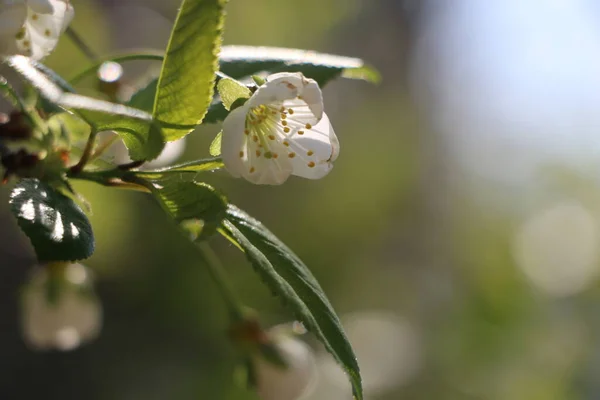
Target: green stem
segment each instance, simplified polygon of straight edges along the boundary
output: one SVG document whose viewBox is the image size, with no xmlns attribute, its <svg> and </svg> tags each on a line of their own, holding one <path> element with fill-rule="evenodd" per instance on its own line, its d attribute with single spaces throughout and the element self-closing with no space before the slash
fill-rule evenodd
<svg viewBox="0 0 600 400">
<path fill-rule="evenodd" d="M 0 89 L 5 98 L 11 102 L 14 106 L 19 108 L 23 111 L 27 109 L 27 108 L 23 100 L 14 89 L 3 76 L 0 75 Z"/>
<path fill-rule="evenodd" d="M 67 35 L 71 40 L 79 49 L 90 61 L 95 62 L 99 59 L 98 55 L 92 50 L 90 46 L 87 45 L 80 35 L 75 32 L 71 27 L 68 27 L 66 31 Z"/>
<path fill-rule="evenodd" d="M 191 239 L 206 262 L 209 272 L 213 280 L 217 285 L 221 294 L 224 299 L 229 310 L 232 321 L 242 321 L 246 319 L 247 312 L 237 298 L 233 289 L 229 284 L 224 268 L 217 254 L 212 249 L 206 241 L 195 241 L 195 237 Z M 128 182 L 135 183 L 148 189 L 153 192 L 153 185 L 148 181 L 126 172 L 122 177 Z M 181 225 L 177 225 L 179 232 L 189 239 L 190 235 L 189 232 L 182 228 Z"/>
<path fill-rule="evenodd" d="M 22 98 L 12 86 L 8 82 L 1 74 L 0 77 L 0 91 L 9 102 L 11 102 L 13 106 L 21 110 L 32 126 L 36 126 L 45 132 L 46 130 L 45 124 L 40 120 L 39 115 L 29 108 L 27 106 Z"/>
<path fill-rule="evenodd" d="M 87 180 L 107 186 L 124 186 L 122 185 L 116 185 L 117 182 L 134 184 L 138 186 L 148 187 L 150 181 L 158 179 L 168 175 L 179 176 L 182 174 L 192 174 L 196 175 L 202 172 L 211 171 L 222 168 L 222 163 L 219 158 L 210 158 L 212 159 L 198 160 L 158 170 L 142 171 L 130 171 L 131 165 L 123 165 L 116 168 L 96 171 L 85 171 L 76 166 L 67 171 L 67 177 L 74 179 Z M 201 168 L 204 164 L 208 168 Z M 87 160 L 91 160 L 92 154 Z"/>
<path fill-rule="evenodd" d="M 98 131 L 92 127 L 90 134 L 82 155 L 79 161 L 76 165 L 71 168 L 71 171 L 76 174 L 81 171 L 82 171 L 85 166 L 89 160 L 91 156 L 94 149 L 95 141 Z"/>
<path fill-rule="evenodd" d="M 196 246 L 206 263 L 210 275 L 217 286 L 228 307 L 232 320 L 237 321 L 244 321 L 247 314 L 244 307 L 237 298 L 234 291 L 229 283 L 223 266 L 218 256 L 212 249 L 206 241 L 194 242 Z M 79 179 L 91 181 L 106 186 L 119 186 L 128 185 L 126 188 L 139 190 L 153 193 L 152 184 L 144 179 L 138 177 L 129 171 L 117 168 L 113 170 L 93 172 L 83 171 L 74 171 L 73 168 L 67 174 L 69 178 Z M 179 226 L 178 227 L 179 231 L 189 239 L 189 233 Z"/>
<path fill-rule="evenodd" d="M 162 61 L 164 57 L 164 53 L 153 50 L 149 50 L 147 51 L 141 51 L 137 53 L 129 53 L 118 55 L 114 55 L 106 57 L 101 60 L 96 59 L 92 65 L 70 79 L 70 83 L 75 84 L 91 74 L 95 74 L 98 69 L 103 63 L 108 61 L 117 62 L 138 61 L 143 60 Z"/>
<path fill-rule="evenodd" d="M 207 264 L 209 272 L 213 280 L 217 285 L 222 296 L 225 300 L 230 311 L 231 317 L 234 321 L 240 321 L 245 319 L 246 312 L 236 296 L 227 278 L 222 264 L 218 256 L 206 241 L 196 242 L 196 246 L 199 250 Z"/>
<path fill-rule="evenodd" d="M 205 260 L 211 277 L 217 286 L 228 307 L 232 320 L 237 321 L 245 320 L 247 313 L 242 305 L 237 298 L 234 291 L 228 282 L 224 268 L 218 256 L 212 249 L 206 241 L 194 242 L 203 259 Z M 96 172 L 81 171 L 77 172 L 70 171 L 68 176 L 72 178 L 88 180 L 107 186 L 115 186 L 118 182 L 135 186 L 140 190 L 149 192 L 153 192 L 153 187 L 150 182 L 136 176 L 129 171 L 117 169 L 108 171 Z M 180 233 L 189 239 L 189 233 L 180 226 L 177 227 Z"/>
</svg>

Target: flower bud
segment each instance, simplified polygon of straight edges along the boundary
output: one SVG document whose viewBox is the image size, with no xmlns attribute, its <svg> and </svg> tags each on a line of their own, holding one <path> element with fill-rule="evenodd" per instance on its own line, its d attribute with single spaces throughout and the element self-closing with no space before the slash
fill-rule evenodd
<svg viewBox="0 0 600 400">
<path fill-rule="evenodd" d="M 29 154 L 23 149 L 21 149 L 16 152 L 12 152 L 4 146 L 0 151 L 1 154 L 0 159 L 0 164 L 5 170 L 5 172 L 2 183 L 6 183 L 11 175 L 18 175 L 22 177 L 29 176 L 40 160 L 38 154 Z"/>
<path fill-rule="evenodd" d="M 90 273 L 82 264 L 58 263 L 53 263 L 37 269 L 23 291 L 21 302 L 22 310 L 22 327 L 25 341 L 33 348 L 40 350 L 48 350 L 55 349 L 65 351 L 75 349 L 80 345 L 95 338 L 100 331 L 102 314 L 101 305 L 92 287 Z"/>
<path fill-rule="evenodd" d="M 0 139 L 16 141 L 25 140 L 29 139 L 33 134 L 33 129 L 26 119 L 24 112 L 20 111 L 14 111 L 7 115 L 0 112 Z"/>
<path fill-rule="evenodd" d="M 309 393 L 314 385 L 316 377 L 316 366 L 314 354 L 307 344 L 293 336 L 278 336 L 274 335 L 272 339 L 275 346 L 287 367 L 283 367 L 275 364 L 261 357 L 257 357 L 254 362 L 254 369 L 256 381 L 256 388 L 258 393 L 262 400 L 296 400 Z"/>
</svg>

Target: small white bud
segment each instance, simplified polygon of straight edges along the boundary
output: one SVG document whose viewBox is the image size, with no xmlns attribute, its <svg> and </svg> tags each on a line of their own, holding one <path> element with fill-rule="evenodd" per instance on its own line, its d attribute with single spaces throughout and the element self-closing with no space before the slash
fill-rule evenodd
<svg viewBox="0 0 600 400">
<path fill-rule="evenodd" d="M 64 351 L 72 350 L 96 337 L 101 329 L 102 311 L 100 302 L 93 290 L 90 275 L 86 268 L 80 264 L 69 264 L 62 263 L 48 265 L 35 271 L 30 281 L 24 289 L 22 297 L 22 327 L 25 341 L 30 347 L 40 350 L 48 350 L 55 349 Z"/>
<path fill-rule="evenodd" d="M 273 339 L 276 347 L 284 361 L 287 363 L 287 369 L 273 364 L 262 358 L 257 357 L 255 361 L 255 367 L 257 391 L 262 400 L 295 400 L 299 399 L 310 392 L 313 387 L 316 380 L 316 364 L 314 354 L 308 345 L 302 341 L 292 336 L 275 336 Z"/>
</svg>

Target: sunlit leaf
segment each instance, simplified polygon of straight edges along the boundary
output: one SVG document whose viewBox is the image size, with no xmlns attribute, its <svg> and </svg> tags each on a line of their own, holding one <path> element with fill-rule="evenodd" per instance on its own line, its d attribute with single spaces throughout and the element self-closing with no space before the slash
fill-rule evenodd
<svg viewBox="0 0 600 400">
<path fill-rule="evenodd" d="M 39 262 L 60 261 L 70 261 L 84 259 L 92 255 L 95 246 L 92 228 L 89 221 L 81 209 L 73 200 L 57 191 L 47 184 L 36 179 L 24 179 L 12 190 L 10 198 L 11 211 L 16 218 L 20 227 L 29 238 L 35 251 Z"/>
<path fill-rule="evenodd" d="M 220 156 L 221 152 L 222 131 L 221 130 L 216 136 L 211 143 L 209 150 L 210 155 L 215 157 Z"/>
<path fill-rule="evenodd" d="M 164 139 L 162 130 L 159 127 L 152 119 L 141 119 L 130 117 L 80 110 L 79 112 L 83 115 L 88 123 L 92 124 L 97 131 L 106 131 L 111 130 L 116 132 L 122 139 L 129 152 L 129 157 L 133 160 L 150 160 L 154 159 L 160 155 L 164 147 Z"/>
<path fill-rule="evenodd" d="M 180 139 L 192 131 L 203 119 L 212 101 L 216 73 L 218 69 L 218 61 L 224 18 L 224 6 L 227 0 L 183 0 L 171 34 L 158 84 L 153 116 L 160 121 L 165 133 L 165 138 L 169 141 Z"/>
<path fill-rule="evenodd" d="M 234 241 L 238 246 L 244 249 L 246 256 L 253 266 L 257 273 L 268 286 L 270 290 L 281 298 L 284 304 L 292 309 L 297 317 L 303 322 L 307 329 L 313 333 L 347 372 L 357 399 L 362 399 L 362 386 L 359 367 L 352 349 L 344 332 L 340 321 L 333 308 L 319 284 L 305 264 L 282 242 L 258 221 L 236 207 L 229 205 L 227 212 L 227 218 L 222 225 L 227 238 Z"/>
<path fill-rule="evenodd" d="M 226 109 L 229 110 L 231 109 L 233 104 L 240 99 L 247 99 L 251 97 L 251 92 L 246 86 L 235 80 L 230 78 L 224 78 L 219 81 L 217 85 L 217 89 L 221 98 L 223 104 Z"/>
<path fill-rule="evenodd" d="M 225 198 L 213 188 L 205 183 L 187 182 L 177 182 L 170 181 L 159 184 L 152 185 L 152 191 L 164 210 L 177 222 L 181 222 L 192 219 L 201 220 L 203 224 L 202 229 L 202 237 L 206 237 L 214 233 L 225 216 L 227 204 Z"/>
<path fill-rule="evenodd" d="M 138 177 L 149 180 L 161 180 L 169 176 L 185 174 L 192 174 L 194 175 L 202 172 L 206 172 L 216 170 L 222 168 L 224 165 L 221 159 L 216 157 L 206 159 L 196 160 L 168 167 L 155 170 L 148 170 L 132 172 Z"/>
<path fill-rule="evenodd" d="M 322 86 L 332 79 L 341 75 L 353 79 L 363 79 L 375 83 L 380 80 L 379 74 L 373 68 L 366 65 L 361 59 L 321 53 L 305 50 L 270 47 L 236 46 L 223 46 L 220 58 L 220 68 L 222 72 L 231 77 L 237 79 L 249 76 L 264 71 L 269 73 L 284 72 L 301 72 L 306 76 L 316 80 Z"/>
</svg>

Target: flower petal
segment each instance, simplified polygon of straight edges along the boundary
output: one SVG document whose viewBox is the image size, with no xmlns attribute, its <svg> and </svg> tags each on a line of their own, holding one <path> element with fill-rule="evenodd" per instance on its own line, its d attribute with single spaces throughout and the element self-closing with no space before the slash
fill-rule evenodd
<svg viewBox="0 0 600 400">
<path fill-rule="evenodd" d="M 322 94 L 317 82 L 311 79 L 307 79 L 300 73 L 279 73 L 267 76 L 267 82 L 257 90 L 248 102 L 250 107 L 256 107 L 262 105 L 277 105 L 276 103 L 297 99 L 300 95 L 301 99 L 316 118 L 315 124 L 321 118 L 323 111 L 323 105 Z"/>
<path fill-rule="evenodd" d="M 321 117 L 323 113 L 323 104 L 322 93 L 317 82 L 315 80 L 304 77 L 304 75 L 300 73 L 279 73 L 268 76 L 267 79 L 267 84 L 274 85 L 284 85 L 289 88 L 293 87 L 297 88 L 297 96 L 306 104 L 318 121 Z"/>
<path fill-rule="evenodd" d="M 30 9 L 36 13 L 43 14 L 52 14 L 54 10 L 54 8 L 51 0 L 27 0 L 27 5 Z"/>
<path fill-rule="evenodd" d="M 324 108 L 322 94 L 321 90 L 317 82 L 311 79 L 305 79 L 304 85 L 300 93 L 300 97 L 301 96 L 317 119 L 320 120 L 323 114 Z"/>
<path fill-rule="evenodd" d="M 17 34 L 23 25 L 27 15 L 27 8 L 25 4 L 15 4 L 6 6 L 0 9 L 0 43 L 4 43 L 6 41 L 14 41 Z"/>
<path fill-rule="evenodd" d="M 329 120 L 327 116 L 324 114 L 325 119 L 327 119 L 327 123 L 329 124 L 329 138 L 331 145 L 332 149 L 332 153 L 330 159 L 328 161 L 333 162 L 338 158 L 340 150 L 340 145 L 339 141 Z"/>
<path fill-rule="evenodd" d="M 291 72 L 283 72 L 279 73 L 272 74 L 266 77 L 267 83 L 276 84 L 283 82 L 290 83 L 295 86 L 298 87 L 302 86 L 302 82 L 304 78 L 303 74 L 299 72 L 289 73 Z"/>
<path fill-rule="evenodd" d="M 292 173 L 293 169 L 292 163 L 285 157 L 286 153 L 286 149 L 281 143 L 274 141 L 268 144 L 269 148 L 265 149 L 261 144 L 250 139 L 246 144 L 244 160 L 245 167 L 243 175 L 245 179 L 256 184 L 279 185 L 285 182 Z"/>
<path fill-rule="evenodd" d="M 223 123 L 223 129 L 221 148 L 221 156 L 228 172 L 234 177 L 241 177 L 244 169 L 244 164 L 240 156 L 240 152 L 245 150 L 245 144 L 246 140 L 244 132 L 245 128 L 246 116 L 249 108 L 245 105 L 232 111 L 225 119 Z"/>
<path fill-rule="evenodd" d="M 60 0 L 49 0 L 52 7 L 52 14 L 42 14 L 35 11 L 31 8 L 27 8 L 27 16 L 24 27 L 23 35 L 19 36 L 9 50 L 15 53 L 23 54 L 35 59 L 42 59 L 55 48 L 60 36 L 66 29 L 74 15 L 74 11 L 71 5 Z"/>
<path fill-rule="evenodd" d="M 291 161 L 293 166 L 293 175 L 299 176 L 309 179 L 319 179 L 328 174 L 333 167 L 332 163 L 339 153 L 339 143 L 328 118 L 324 113 L 321 121 L 316 125 L 310 129 L 299 131 L 287 138 L 284 144 L 288 142 L 288 157 Z"/>
<path fill-rule="evenodd" d="M 277 82 L 268 82 L 264 85 L 258 88 L 257 90 L 247 102 L 250 107 L 257 107 L 261 105 L 271 105 L 282 102 L 282 101 L 296 98 L 298 95 L 298 88 L 295 86 L 286 84 L 282 80 Z"/>
<path fill-rule="evenodd" d="M 293 99 L 291 100 L 287 100 L 282 103 L 282 111 L 281 119 L 286 119 L 287 121 L 281 123 L 288 126 L 293 131 L 305 129 L 306 125 L 312 126 L 318 123 L 322 116 L 322 111 L 320 116 L 317 117 L 309 106 L 304 100 L 298 99 Z"/>
</svg>

